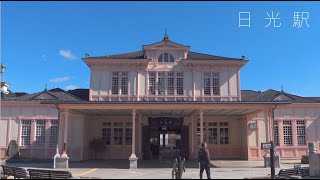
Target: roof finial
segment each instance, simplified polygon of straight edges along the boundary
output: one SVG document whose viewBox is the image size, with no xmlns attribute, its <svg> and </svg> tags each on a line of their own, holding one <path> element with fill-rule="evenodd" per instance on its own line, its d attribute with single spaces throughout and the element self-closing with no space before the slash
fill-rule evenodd
<svg viewBox="0 0 320 180">
<path fill-rule="evenodd" d="M 282 83 L 281 86 L 281 92 L 284 92 Z"/>
<path fill-rule="evenodd" d="M 169 39 L 167 33 L 167 28 L 165 28 L 165 34 L 163 40 L 164 41 L 168 41 Z"/>
<path fill-rule="evenodd" d="M 46 82 L 45 91 L 47 91 L 47 84 Z"/>
</svg>

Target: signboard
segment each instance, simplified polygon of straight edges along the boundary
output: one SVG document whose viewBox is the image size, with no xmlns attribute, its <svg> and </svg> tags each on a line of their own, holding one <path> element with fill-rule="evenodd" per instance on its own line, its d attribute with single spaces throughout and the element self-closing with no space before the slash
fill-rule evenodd
<svg viewBox="0 0 320 180">
<path fill-rule="evenodd" d="M 271 149 L 271 143 L 261 143 L 261 149 Z"/>
<path fill-rule="evenodd" d="M 167 130 L 167 126 L 162 126 L 162 130 Z"/>
</svg>

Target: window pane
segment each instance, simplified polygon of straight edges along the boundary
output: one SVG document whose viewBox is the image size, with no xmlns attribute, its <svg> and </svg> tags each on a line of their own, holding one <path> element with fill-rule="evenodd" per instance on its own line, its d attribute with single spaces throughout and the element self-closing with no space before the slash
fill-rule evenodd
<svg viewBox="0 0 320 180">
<path fill-rule="evenodd" d="M 26 146 L 30 145 L 31 128 L 31 120 L 22 120 L 21 123 L 22 123 L 21 136 L 21 144 L 22 146 Z"/>
<path fill-rule="evenodd" d="M 126 145 L 131 145 L 132 143 L 132 128 L 126 128 Z"/>
<path fill-rule="evenodd" d="M 164 53 L 164 62 L 169 62 L 169 54 L 168 53 Z"/>
<path fill-rule="evenodd" d="M 38 126 L 37 124 L 36 129 L 36 137 L 35 146 L 41 147 L 45 146 L 45 126 Z"/>
<path fill-rule="evenodd" d="M 182 72 L 178 72 L 177 75 L 177 95 L 183 95 L 184 94 L 183 89 L 183 73 Z"/>
<path fill-rule="evenodd" d="M 220 144 L 229 144 L 228 133 L 228 128 L 220 128 Z"/>
<path fill-rule="evenodd" d="M 127 95 L 128 93 L 128 77 L 126 76 L 124 77 L 122 77 L 121 80 L 121 94 L 123 95 Z"/>
<path fill-rule="evenodd" d="M 303 146 L 306 145 L 306 128 L 305 121 L 303 120 L 297 120 L 297 136 L 298 144 L 299 146 Z"/>
<path fill-rule="evenodd" d="M 220 95 L 220 87 L 219 78 L 219 74 L 217 73 L 212 73 L 214 74 L 218 74 L 216 75 L 217 76 L 213 75 L 213 82 L 212 80 L 213 85 L 212 83 L 213 89 L 213 95 Z"/>
<path fill-rule="evenodd" d="M 165 95 L 165 83 L 164 74 L 163 72 L 159 72 L 158 75 L 158 95 Z"/>
<path fill-rule="evenodd" d="M 204 95 L 211 95 L 211 83 L 210 78 L 204 78 Z"/>
<path fill-rule="evenodd" d="M 174 95 L 174 78 L 173 77 L 169 77 L 167 83 L 168 81 L 168 86 L 167 84 L 168 88 L 167 93 L 169 95 Z"/>
<path fill-rule="evenodd" d="M 170 62 L 174 62 L 174 58 L 171 54 L 170 57 Z"/>
<path fill-rule="evenodd" d="M 102 138 L 105 142 L 106 145 L 110 145 L 111 143 L 111 128 L 102 128 Z"/>
<path fill-rule="evenodd" d="M 158 59 L 158 62 L 163 62 L 163 54 L 161 54 Z"/>
<path fill-rule="evenodd" d="M 149 94 L 151 95 L 155 95 L 155 88 L 156 78 L 151 76 L 150 78 L 149 76 Z"/>
<path fill-rule="evenodd" d="M 279 124 L 275 123 L 275 128 L 274 126 L 275 130 L 275 144 L 279 146 L 279 130 L 278 125 Z M 276 120 L 275 122 L 277 122 Z"/>
<path fill-rule="evenodd" d="M 293 145 L 292 140 L 292 129 L 291 125 L 284 125 L 283 127 L 284 141 L 284 145 L 287 146 L 291 146 Z"/>
<path fill-rule="evenodd" d="M 50 142 L 49 146 L 52 147 L 56 147 L 58 143 L 59 127 L 59 120 L 51 120 L 50 135 Z"/>
<path fill-rule="evenodd" d="M 218 141 L 217 140 L 218 136 L 217 138 L 217 128 L 209 128 L 209 132 L 208 130 L 209 136 L 209 144 L 217 144 Z"/>
<path fill-rule="evenodd" d="M 112 94 L 116 94 L 114 95 L 118 94 L 119 82 L 119 77 L 112 77 Z"/>
<path fill-rule="evenodd" d="M 120 128 L 114 128 L 114 144 L 117 145 L 122 145 L 122 140 L 123 136 L 122 131 L 124 129 Z"/>
</svg>

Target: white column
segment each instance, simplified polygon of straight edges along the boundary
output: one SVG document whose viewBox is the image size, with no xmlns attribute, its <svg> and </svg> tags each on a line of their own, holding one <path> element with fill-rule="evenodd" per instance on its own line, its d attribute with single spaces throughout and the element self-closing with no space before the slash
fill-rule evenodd
<svg viewBox="0 0 320 180">
<path fill-rule="evenodd" d="M 67 152 L 67 145 L 68 129 L 68 116 L 69 114 L 67 109 L 64 114 L 64 145 L 63 154 L 65 154 L 66 156 Z"/>
<path fill-rule="evenodd" d="M 135 125 L 135 123 L 136 111 L 137 110 L 133 109 L 132 114 L 132 153 L 130 157 L 131 158 L 136 158 L 135 149 L 135 137 L 136 133 L 135 128 L 136 130 Z"/>
<path fill-rule="evenodd" d="M 193 155 L 194 151 L 194 117 L 192 114 L 191 122 L 192 120 L 191 125 L 191 141 L 192 151 L 191 151 Z"/>
<path fill-rule="evenodd" d="M 18 134 L 18 137 L 17 142 L 20 147 L 21 145 L 21 141 L 22 127 L 22 122 L 20 117 L 19 118 Z"/>
<path fill-rule="evenodd" d="M 146 75 L 145 78 L 146 76 L 145 81 L 145 94 L 148 99 L 149 92 L 148 94 L 149 86 L 149 71 L 146 71 Z"/>
<path fill-rule="evenodd" d="M 264 110 L 265 125 L 265 127 L 266 141 L 264 142 L 269 142 L 270 141 L 269 138 L 269 119 L 267 110 Z"/>
<path fill-rule="evenodd" d="M 200 113 L 200 143 L 204 142 L 203 141 L 204 134 L 203 133 L 203 112 L 201 109 L 199 113 Z"/>
<path fill-rule="evenodd" d="M 8 119 L 7 132 L 7 147 L 8 147 L 11 140 L 11 117 L 10 115 Z"/>
<path fill-rule="evenodd" d="M 58 110 L 60 111 L 59 116 L 59 127 L 58 125 L 59 129 L 58 144 L 58 149 L 60 154 L 62 154 L 63 148 L 63 129 L 64 125 L 63 125 L 64 123 L 63 118 L 63 114 L 62 110 Z"/>
<path fill-rule="evenodd" d="M 139 145 L 139 153 L 142 153 L 142 135 L 141 137 L 142 131 L 141 133 L 142 129 L 141 124 L 142 120 L 142 116 L 143 115 L 139 114 L 139 122 L 138 120 L 139 124 L 138 123 L 139 131 L 139 141 L 138 139 Z"/>
<path fill-rule="evenodd" d="M 137 101 L 141 100 L 139 98 L 139 69 L 137 69 L 137 73 L 136 82 L 136 97 L 137 95 L 136 99 Z"/>
<path fill-rule="evenodd" d="M 241 89 L 240 84 L 240 70 L 238 70 L 237 73 L 237 82 L 238 88 L 237 86 L 238 90 L 238 100 L 241 101 L 241 91 L 240 87 Z"/>
<path fill-rule="evenodd" d="M 130 165 L 130 169 L 136 169 L 137 167 L 137 162 L 138 158 L 136 157 L 135 150 L 135 137 L 136 133 L 135 128 L 135 123 L 136 111 L 137 110 L 133 109 L 132 114 L 132 153 L 130 157 L 129 156 Z"/>
<path fill-rule="evenodd" d="M 195 101 L 196 100 L 195 95 L 195 82 L 194 73 L 195 73 L 193 69 L 192 73 L 192 77 L 193 87 L 192 95 L 193 93 L 193 101 Z"/>
</svg>

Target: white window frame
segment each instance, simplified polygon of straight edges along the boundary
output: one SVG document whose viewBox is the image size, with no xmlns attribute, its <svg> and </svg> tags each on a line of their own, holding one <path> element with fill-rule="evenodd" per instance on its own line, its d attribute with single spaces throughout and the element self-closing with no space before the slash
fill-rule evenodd
<svg viewBox="0 0 320 180">
<path fill-rule="evenodd" d="M 176 72 L 177 76 L 176 74 L 176 95 L 179 96 L 184 96 L 184 72 Z M 180 79 L 180 81 L 181 79 L 180 84 L 178 80 Z M 179 93 L 183 92 L 182 93 L 182 94 Z"/>
<path fill-rule="evenodd" d="M 39 119 L 35 120 L 36 122 L 35 140 L 35 146 L 38 147 L 45 147 L 46 137 L 46 126 L 47 120 L 42 119 Z"/>
<path fill-rule="evenodd" d="M 306 138 L 306 124 L 305 120 L 297 120 L 296 123 L 297 130 L 296 128 L 297 135 L 297 142 L 298 144 L 296 145 L 301 146 L 306 146 L 307 143 Z"/>
<path fill-rule="evenodd" d="M 127 71 L 114 71 L 113 73 L 112 71 L 111 84 L 111 91 L 112 95 L 128 95 L 129 91 L 129 76 Z"/>
<path fill-rule="evenodd" d="M 113 130 L 111 122 L 103 122 L 102 125 L 101 134 L 101 138 L 105 141 L 105 145 L 111 145 L 112 143 L 112 132 Z M 104 132 L 105 129 L 105 134 Z"/>
<path fill-rule="evenodd" d="M 202 91 L 204 96 L 221 96 L 221 89 L 220 76 L 220 72 L 203 72 L 202 77 Z M 205 81 L 206 79 L 210 79 L 210 94 L 208 94 L 208 92 L 209 86 L 204 86 L 206 85 Z M 204 93 L 206 92 L 206 94 Z M 205 90 L 206 88 L 206 91 Z"/>
<path fill-rule="evenodd" d="M 57 119 L 53 119 L 55 120 L 49 120 L 51 121 L 50 132 L 50 140 L 49 145 L 50 147 L 54 147 L 58 144 L 59 130 L 59 120 Z"/>
<path fill-rule="evenodd" d="M 31 128 L 32 120 L 30 119 L 24 119 L 22 120 L 21 121 L 21 139 L 20 146 L 30 146 L 31 142 Z"/>
<path fill-rule="evenodd" d="M 292 122 L 293 124 L 292 120 L 283 120 L 283 142 L 284 146 L 293 146 L 293 133 Z"/>
<path fill-rule="evenodd" d="M 175 58 L 172 54 L 167 52 L 165 52 L 161 53 L 158 57 L 157 62 L 159 63 L 174 63 L 175 62 Z M 165 62 L 165 58 L 167 54 L 168 61 L 166 62 Z"/>
<path fill-rule="evenodd" d="M 175 87 L 175 76 L 174 78 L 175 72 L 168 72 L 167 75 L 167 95 L 174 95 Z"/>
</svg>

